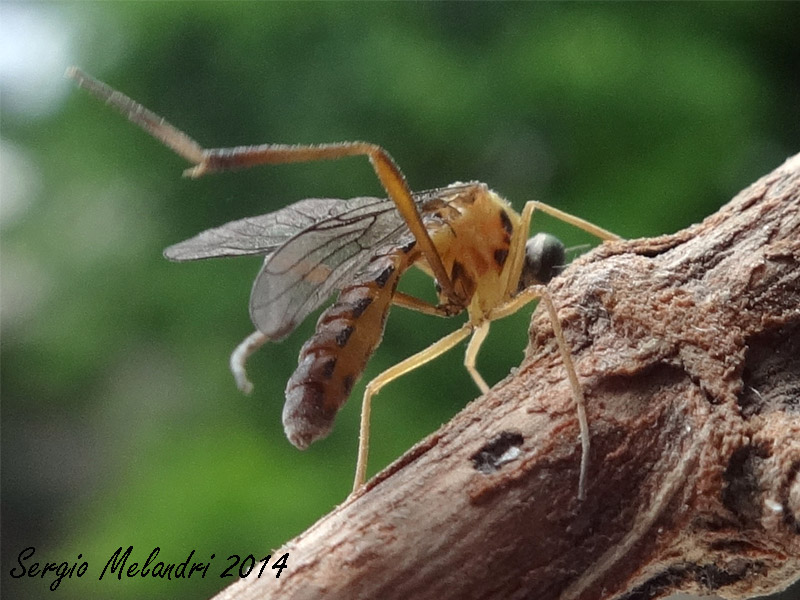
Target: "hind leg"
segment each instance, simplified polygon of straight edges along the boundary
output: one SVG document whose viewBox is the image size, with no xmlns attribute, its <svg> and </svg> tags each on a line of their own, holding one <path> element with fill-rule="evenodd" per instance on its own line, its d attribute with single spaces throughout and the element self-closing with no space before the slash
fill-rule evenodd
<svg viewBox="0 0 800 600">
<path fill-rule="evenodd" d="M 469 322 L 459 329 L 449 334 L 425 349 L 407 358 L 383 372 L 370 381 L 366 387 L 362 403 L 358 455 L 353 491 L 357 491 L 365 483 L 369 446 L 369 438 L 371 403 L 372 398 L 385 385 L 434 359 L 450 349 L 467 337 L 472 332 L 472 326 Z"/>
</svg>

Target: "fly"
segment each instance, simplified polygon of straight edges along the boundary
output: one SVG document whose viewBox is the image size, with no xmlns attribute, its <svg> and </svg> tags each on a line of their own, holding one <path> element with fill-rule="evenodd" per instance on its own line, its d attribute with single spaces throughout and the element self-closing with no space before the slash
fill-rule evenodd
<svg viewBox="0 0 800 600">
<path fill-rule="evenodd" d="M 256 328 L 231 354 L 230 366 L 238 387 L 247 394 L 252 388 L 245 371 L 246 359 L 267 341 L 280 341 L 336 291 L 339 298 L 320 315 L 315 332 L 300 351 L 298 368 L 287 383 L 283 422 L 287 438 L 300 450 L 329 434 L 336 416 L 381 340 L 391 304 L 446 318 L 467 310 L 468 320 L 462 327 L 380 374 L 367 384 L 363 398 L 354 492 L 365 482 L 369 442 L 369 419 L 372 397 L 387 383 L 432 360 L 469 337 L 464 365 L 483 394 L 490 389 L 475 367 L 477 354 L 493 320 L 512 314 L 534 299 L 540 299 L 548 312 L 571 387 L 580 429 L 582 450 L 578 497 L 584 499 L 590 442 L 583 391 L 546 285 L 564 264 L 564 246 L 556 237 L 541 233 L 525 241 L 533 213 L 538 209 L 605 240 L 620 239 L 615 234 L 537 201 L 528 201 L 520 214 L 482 182 L 455 183 L 446 187 L 413 194 L 398 166 L 384 148 L 364 141 L 314 145 L 266 145 L 207 149 L 148 109 L 74 67 L 66 72 L 78 85 L 112 106 L 193 165 L 183 173 L 190 177 L 259 165 L 336 159 L 360 155 L 367 156 L 389 198 L 362 197 L 346 200 L 319 198 L 305 199 L 269 214 L 233 221 L 165 249 L 165 257 L 176 262 L 228 256 L 261 255 L 265 260 L 251 290 L 250 317 Z M 403 273 L 415 265 L 434 277 L 438 296 L 437 305 L 398 291 L 396 286 Z"/>
</svg>

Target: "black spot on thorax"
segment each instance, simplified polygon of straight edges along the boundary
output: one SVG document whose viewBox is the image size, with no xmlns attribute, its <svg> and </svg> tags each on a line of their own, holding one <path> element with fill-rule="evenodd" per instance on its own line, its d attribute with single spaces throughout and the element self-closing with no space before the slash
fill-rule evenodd
<svg viewBox="0 0 800 600">
<path fill-rule="evenodd" d="M 500 209 L 500 216 L 501 224 L 505 232 L 510 236 L 513 232 L 513 225 L 508 214 L 505 209 Z"/>
<path fill-rule="evenodd" d="M 506 261 L 509 251 L 507 248 L 498 248 L 493 252 L 493 257 L 497 265 L 501 268 L 503 267 Z"/>
</svg>

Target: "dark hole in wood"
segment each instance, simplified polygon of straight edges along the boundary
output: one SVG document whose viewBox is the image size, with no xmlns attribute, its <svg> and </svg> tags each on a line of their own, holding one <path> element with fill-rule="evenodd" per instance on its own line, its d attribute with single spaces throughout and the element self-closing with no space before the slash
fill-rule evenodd
<svg viewBox="0 0 800 600">
<path fill-rule="evenodd" d="M 497 471 L 506 463 L 515 460 L 520 454 L 519 448 L 525 440 L 519 432 L 503 431 L 485 445 L 477 452 L 471 456 L 474 468 L 482 473 L 487 474 Z"/>
</svg>

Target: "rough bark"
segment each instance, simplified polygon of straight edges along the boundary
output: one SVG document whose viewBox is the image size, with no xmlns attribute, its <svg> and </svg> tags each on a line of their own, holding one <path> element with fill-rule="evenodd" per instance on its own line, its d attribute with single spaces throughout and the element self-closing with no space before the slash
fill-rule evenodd
<svg viewBox="0 0 800 600">
<path fill-rule="evenodd" d="M 530 348 L 521 367 L 372 480 L 366 488 L 272 555 L 291 553 L 282 577 L 237 581 L 216 598 L 353 599 L 535 598 L 541 600 L 652 599 L 680 591 L 740 598 L 780 591 L 800 576 L 800 154 L 745 190 L 706 221 L 670 236 L 606 243 L 577 261 L 549 285 L 585 392 L 592 442 L 586 501 L 577 501 L 577 487 L 581 450 L 571 393 L 546 313 L 538 310 L 532 322 Z"/>
</svg>

